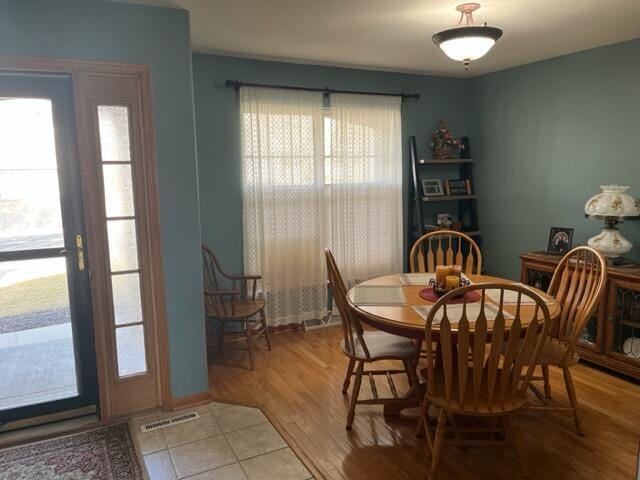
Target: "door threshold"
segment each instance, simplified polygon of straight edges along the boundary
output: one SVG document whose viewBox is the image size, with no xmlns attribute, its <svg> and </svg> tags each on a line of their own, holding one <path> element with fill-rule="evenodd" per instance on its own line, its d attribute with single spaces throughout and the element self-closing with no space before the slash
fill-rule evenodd
<svg viewBox="0 0 640 480">
<path fill-rule="evenodd" d="M 0 433 L 0 448 L 7 448 L 27 443 L 31 443 L 49 439 L 54 437 L 58 437 L 101 426 L 102 424 L 96 413 L 58 421 L 41 425 L 27 427 Z M 8 428 L 11 425 L 7 425 L 2 428 Z"/>
</svg>

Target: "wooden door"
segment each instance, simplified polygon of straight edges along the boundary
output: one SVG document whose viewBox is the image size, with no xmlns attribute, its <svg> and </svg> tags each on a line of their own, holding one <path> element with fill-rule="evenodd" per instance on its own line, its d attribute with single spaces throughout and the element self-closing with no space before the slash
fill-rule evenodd
<svg viewBox="0 0 640 480">
<path fill-rule="evenodd" d="M 164 285 L 159 237 L 158 211 L 149 92 L 148 75 L 88 74 L 79 75 L 77 79 L 80 98 L 79 121 L 85 122 L 84 137 L 80 141 L 85 178 L 85 196 L 93 207 L 88 215 L 88 234 L 94 305 L 96 319 L 97 355 L 101 388 L 100 393 L 103 419 L 160 406 L 170 397 L 168 389 L 168 355 L 164 306 Z"/>
<path fill-rule="evenodd" d="M 85 260 L 83 203 L 77 154 L 71 77 L 67 75 L 12 74 L 4 71 L 0 79 L 0 431 L 96 412 L 97 386 L 89 275 Z"/>
</svg>

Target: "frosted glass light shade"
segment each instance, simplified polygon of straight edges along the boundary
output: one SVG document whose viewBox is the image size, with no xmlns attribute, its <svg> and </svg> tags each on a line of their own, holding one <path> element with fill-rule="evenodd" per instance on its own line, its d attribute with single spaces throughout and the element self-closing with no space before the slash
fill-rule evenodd
<svg viewBox="0 0 640 480">
<path fill-rule="evenodd" d="M 461 38 L 456 38 L 442 42 L 439 46 L 449 58 L 458 61 L 462 61 L 467 60 L 472 61 L 485 56 L 495 43 L 494 39 L 486 37 L 463 37 Z"/>
<path fill-rule="evenodd" d="M 432 40 L 447 56 L 456 61 L 460 61 L 466 64 L 487 54 L 488 52 L 502 35 L 502 30 L 496 27 L 482 26 L 465 26 L 445 30 L 434 35 Z"/>
</svg>

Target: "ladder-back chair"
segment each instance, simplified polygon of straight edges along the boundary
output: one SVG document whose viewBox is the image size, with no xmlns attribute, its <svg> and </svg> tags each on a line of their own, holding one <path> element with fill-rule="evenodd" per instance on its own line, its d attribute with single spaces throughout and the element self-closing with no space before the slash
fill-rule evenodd
<svg viewBox="0 0 640 480">
<path fill-rule="evenodd" d="M 575 348 L 589 320 L 594 313 L 605 289 L 607 273 L 607 262 L 600 253 L 592 248 L 580 245 L 567 253 L 556 267 L 547 293 L 558 301 L 561 307 L 559 320 L 552 330 L 550 340 L 545 345 L 540 360 L 543 377 L 534 377 L 534 380 L 542 380 L 544 384 L 544 396 L 533 383 L 529 385 L 543 405 L 532 405 L 526 408 L 538 410 L 568 411 L 573 413 L 576 431 L 580 435 L 585 435 L 578 409 L 578 403 L 570 368 L 577 363 L 578 359 L 575 353 Z M 549 365 L 562 369 L 570 407 L 564 407 L 548 401 L 551 397 L 551 387 L 549 377 Z"/>
<path fill-rule="evenodd" d="M 391 375 L 396 374 L 406 374 L 411 387 L 417 384 L 416 362 L 419 351 L 417 345 L 410 339 L 380 331 L 365 331 L 358 317 L 350 309 L 347 303 L 347 290 L 333 255 L 327 247 L 325 251 L 328 277 L 334 300 L 340 314 L 343 331 L 342 350 L 349 359 L 346 375 L 343 385 L 342 393 L 346 394 L 350 383 L 351 376 L 355 375 L 346 424 L 346 429 L 351 429 L 355 414 L 356 405 L 367 404 L 383 404 L 398 401 L 398 394 Z M 375 370 L 365 371 L 363 366 L 382 360 L 397 360 L 402 362 L 404 368 L 393 370 Z M 379 398 L 377 392 L 374 376 L 386 375 L 393 398 Z M 368 376 L 374 399 L 359 400 L 360 389 L 363 376 Z"/>
<path fill-rule="evenodd" d="M 524 453 L 511 423 L 511 415 L 526 405 L 526 389 L 551 327 L 550 314 L 544 300 L 528 286 L 497 284 L 473 284 L 446 294 L 435 303 L 427 315 L 425 327 L 426 338 L 439 338 L 435 352 L 432 342 L 426 342 L 426 368 L 420 372 L 428 381 L 421 409 L 421 417 L 418 432 L 425 432 L 432 455 L 432 462 L 429 479 L 435 479 L 438 470 L 447 424 L 451 425 L 457 444 L 490 445 L 509 443 L 515 447 L 522 470 L 527 473 Z M 458 429 L 453 416 L 496 417 L 501 424 L 494 427 L 468 427 Z M 462 304 L 450 304 L 457 296 L 467 292 L 478 292 L 481 300 L 468 304 L 465 296 Z M 439 409 L 435 436 L 430 432 L 428 411 L 432 405 Z M 505 294 L 515 295 L 516 300 L 509 304 L 505 303 Z M 494 435 L 504 430 L 506 439 L 498 441 Z M 486 290 L 494 292 L 499 301 L 492 300 Z M 459 435 L 463 432 L 476 438 L 463 438 Z M 503 344 L 507 346 L 505 356 L 501 355 Z M 483 434 L 486 438 L 476 437 Z"/>
<path fill-rule="evenodd" d="M 267 348 L 270 352 L 271 347 L 264 310 L 266 304 L 264 300 L 257 297 L 257 281 L 262 277 L 258 275 L 238 275 L 226 274 L 221 267 L 215 255 L 207 246 L 202 245 L 205 314 L 207 318 L 207 341 L 218 333 L 217 348 L 226 349 L 247 350 L 249 354 L 250 368 L 255 369 L 254 353 L 256 340 L 261 336 L 265 337 Z M 246 348 L 239 346 L 238 337 L 245 337 L 247 344 Z M 237 325 L 233 330 L 226 330 L 227 323 Z M 234 337 L 237 341 L 225 342 L 227 337 Z M 230 283 L 231 287 L 227 288 Z"/>
<path fill-rule="evenodd" d="M 411 273 L 435 272 L 435 267 L 439 265 L 461 265 L 465 274 L 481 274 L 482 266 L 482 254 L 476 242 L 470 237 L 464 233 L 450 230 L 437 230 L 423 235 L 417 239 L 411 249 L 409 257 L 409 269 Z"/>
</svg>

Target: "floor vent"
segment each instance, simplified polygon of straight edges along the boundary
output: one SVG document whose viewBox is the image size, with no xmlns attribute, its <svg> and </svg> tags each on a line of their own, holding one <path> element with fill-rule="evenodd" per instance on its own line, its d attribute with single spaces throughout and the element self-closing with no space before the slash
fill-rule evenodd
<svg viewBox="0 0 640 480">
<path fill-rule="evenodd" d="M 198 412 L 189 412 L 191 413 L 184 414 L 169 418 L 157 421 L 151 422 L 141 425 L 141 431 L 144 433 L 179 424 L 188 422 L 199 418 Z"/>
<path fill-rule="evenodd" d="M 321 319 L 311 319 L 303 321 L 305 330 L 312 330 L 326 327 L 338 324 L 340 323 L 340 317 L 336 315 L 331 317 L 331 315 Z"/>
</svg>

